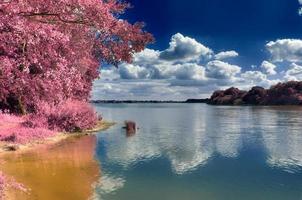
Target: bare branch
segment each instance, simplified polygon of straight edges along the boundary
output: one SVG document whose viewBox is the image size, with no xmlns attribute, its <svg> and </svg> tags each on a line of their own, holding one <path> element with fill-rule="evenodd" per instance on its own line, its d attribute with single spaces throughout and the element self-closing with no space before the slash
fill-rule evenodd
<svg viewBox="0 0 302 200">
<path fill-rule="evenodd" d="M 44 12 L 46 13 L 18 13 L 22 16 L 29 18 L 41 17 L 45 17 L 45 18 L 49 17 L 53 17 L 57 19 L 58 19 L 59 22 L 66 23 L 77 24 L 81 24 L 85 25 L 92 26 L 93 24 L 86 22 L 83 20 L 70 20 L 62 18 L 60 14 L 52 13 L 48 13 Z M 48 20 L 34 19 L 37 21 L 43 23 L 54 23 L 58 21 L 52 20 Z"/>
</svg>

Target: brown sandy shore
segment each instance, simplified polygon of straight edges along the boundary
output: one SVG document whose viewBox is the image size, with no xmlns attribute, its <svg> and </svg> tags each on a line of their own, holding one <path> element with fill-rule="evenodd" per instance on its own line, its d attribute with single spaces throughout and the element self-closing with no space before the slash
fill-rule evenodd
<svg viewBox="0 0 302 200">
<path fill-rule="evenodd" d="M 96 137 L 94 133 L 105 130 L 114 125 L 114 123 L 100 121 L 93 130 L 89 130 L 81 133 L 68 134 L 64 133 L 58 133 L 55 137 L 25 145 L 15 145 L 4 143 L 0 143 L 0 169 L 7 177 L 12 178 L 18 183 L 22 184 L 28 191 L 24 191 L 11 187 L 6 187 L 4 200 L 18 200 L 37 199 L 50 200 L 71 199 L 75 200 L 79 199 L 89 199 L 93 194 L 93 186 L 98 182 L 101 173 L 99 164 L 94 158 L 96 143 Z M 17 149 L 14 151 L 10 150 Z"/>
</svg>

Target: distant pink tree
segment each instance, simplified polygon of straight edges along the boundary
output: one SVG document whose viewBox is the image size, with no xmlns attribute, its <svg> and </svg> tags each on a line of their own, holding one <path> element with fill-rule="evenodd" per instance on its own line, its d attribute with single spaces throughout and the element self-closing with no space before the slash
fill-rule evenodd
<svg viewBox="0 0 302 200">
<path fill-rule="evenodd" d="M 93 82 L 99 75 L 99 69 L 100 63 L 104 62 L 116 65 L 121 61 L 130 62 L 134 53 L 143 50 L 146 45 L 154 40 L 152 35 L 142 30 L 143 23 L 131 24 L 119 17 L 130 5 L 117 0 L 42 0 L 0 0 L 0 109 L 22 114 L 35 112 L 40 104 L 57 105 L 69 99 L 86 102 L 89 97 Z"/>
</svg>

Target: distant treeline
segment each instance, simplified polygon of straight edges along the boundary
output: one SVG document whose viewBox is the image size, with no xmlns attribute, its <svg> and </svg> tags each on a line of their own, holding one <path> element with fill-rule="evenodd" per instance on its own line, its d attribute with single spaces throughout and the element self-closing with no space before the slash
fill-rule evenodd
<svg viewBox="0 0 302 200">
<path fill-rule="evenodd" d="M 209 99 L 189 99 L 185 101 L 169 101 L 151 100 L 92 100 L 91 103 L 99 104 L 100 103 L 107 103 L 114 104 L 129 103 L 127 104 L 136 103 L 208 103 Z"/>
</svg>

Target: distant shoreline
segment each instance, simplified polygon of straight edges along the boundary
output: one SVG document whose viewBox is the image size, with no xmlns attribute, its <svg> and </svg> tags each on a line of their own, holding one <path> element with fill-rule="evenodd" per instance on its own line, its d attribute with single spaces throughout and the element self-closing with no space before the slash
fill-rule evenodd
<svg viewBox="0 0 302 200">
<path fill-rule="evenodd" d="M 90 103 L 97 104 L 102 104 L 100 103 L 109 104 L 121 104 L 125 103 L 129 104 L 142 103 L 150 103 L 154 104 L 161 103 L 171 104 L 176 103 L 208 103 L 209 101 L 209 99 L 187 99 L 189 100 L 181 101 L 175 101 L 171 100 L 167 101 L 153 100 L 91 100 Z"/>
<path fill-rule="evenodd" d="M 302 81 L 287 81 L 289 82 L 275 84 L 268 89 L 258 86 L 252 87 L 249 91 L 241 90 L 237 88 L 232 87 L 228 89 L 224 90 L 218 90 L 213 93 L 210 98 L 200 99 L 188 99 L 184 101 L 177 101 L 169 100 L 171 101 L 151 100 L 92 100 L 91 103 L 96 103 L 94 104 L 103 103 L 117 104 L 126 103 L 130 104 L 135 103 L 182 103 L 205 103 L 210 105 L 249 106 L 275 106 L 302 105 Z"/>
</svg>

